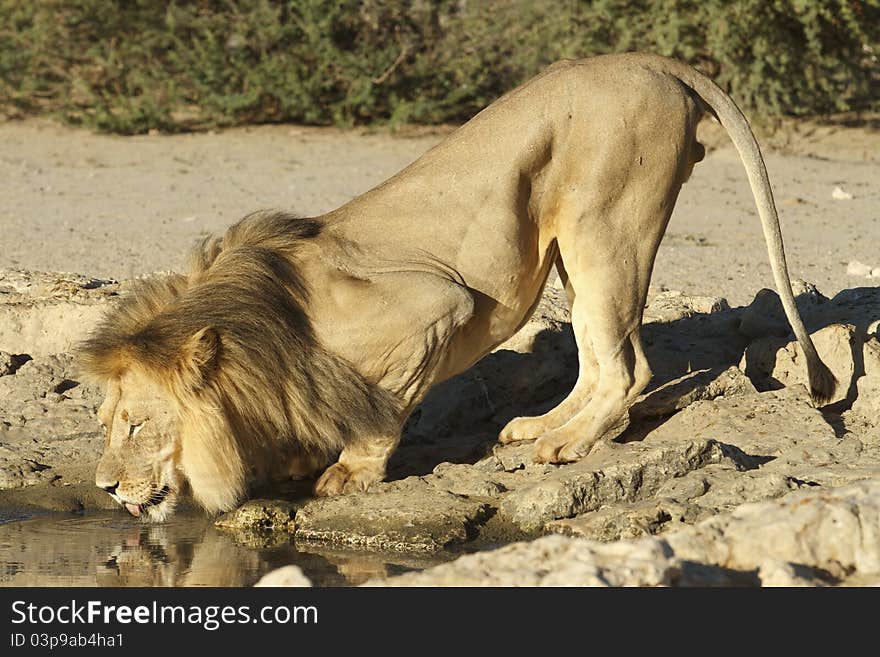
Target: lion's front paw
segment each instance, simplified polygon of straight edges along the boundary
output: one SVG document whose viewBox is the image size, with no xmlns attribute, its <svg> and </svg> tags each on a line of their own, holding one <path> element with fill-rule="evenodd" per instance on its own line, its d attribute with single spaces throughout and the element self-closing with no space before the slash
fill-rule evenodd
<svg viewBox="0 0 880 657">
<path fill-rule="evenodd" d="M 359 492 L 366 492 L 371 485 L 382 480 L 383 475 L 367 468 L 359 468 L 351 469 L 341 463 L 334 463 L 324 472 L 315 484 L 314 492 L 316 496 L 331 496 Z"/>
<path fill-rule="evenodd" d="M 547 429 L 542 419 L 535 417 L 518 417 L 511 420 L 501 431 L 498 439 L 500 443 L 504 444 L 521 441 L 533 440 L 545 433 Z"/>
</svg>

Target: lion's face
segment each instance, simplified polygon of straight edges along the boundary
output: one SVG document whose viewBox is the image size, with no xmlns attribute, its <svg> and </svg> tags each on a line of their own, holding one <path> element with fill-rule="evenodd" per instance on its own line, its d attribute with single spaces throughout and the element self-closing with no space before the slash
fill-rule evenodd
<svg viewBox="0 0 880 657">
<path fill-rule="evenodd" d="M 107 492 L 133 515 L 149 521 L 162 521 L 172 512 L 185 482 L 179 467 L 180 451 L 175 413 L 166 392 L 149 378 L 128 370 L 118 378 L 108 382 L 106 398 L 99 409 L 98 416 L 105 431 L 105 448 L 96 472 L 96 484 Z"/>
</svg>

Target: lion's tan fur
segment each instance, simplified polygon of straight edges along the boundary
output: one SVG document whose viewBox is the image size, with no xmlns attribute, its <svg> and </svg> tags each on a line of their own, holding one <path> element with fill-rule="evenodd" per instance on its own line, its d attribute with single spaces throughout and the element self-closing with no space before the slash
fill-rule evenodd
<svg viewBox="0 0 880 657">
<path fill-rule="evenodd" d="M 194 496 L 210 509 L 228 508 L 244 494 L 249 481 L 290 460 L 285 448 L 338 458 L 317 481 L 316 493 L 328 495 L 361 490 L 382 479 L 406 417 L 434 384 L 465 370 L 526 323 L 555 263 L 572 301 L 572 322 L 579 353 L 579 380 L 565 400 L 542 416 L 512 419 L 500 432 L 500 441 L 535 440 L 534 460 L 561 464 L 582 458 L 624 415 L 652 376 L 639 333 L 654 261 L 680 189 L 705 151 L 696 138 L 696 125 L 708 110 L 727 128 L 750 179 L 783 307 L 806 357 L 812 395 L 818 404 L 830 398 L 835 379 L 818 356 L 794 304 L 774 202 L 760 151 L 745 118 L 726 94 L 694 69 L 669 59 L 632 53 L 556 64 L 494 103 L 393 178 L 317 219 L 296 219 L 280 213 L 257 214 L 230 228 L 222 239 L 206 241 L 193 256 L 190 275 L 142 284 L 97 330 L 83 351 L 90 372 L 115 384 L 105 413 L 109 442 L 96 480 L 135 513 L 109 465 L 139 447 L 134 432 L 166 434 L 167 449 L 192 486 Z M 157 380 L 175 408 L 175 429 L 130 419 L 127 405 L 166 415 L 144 392 Z M 167 462 L 146 489 L 154 500 L 162 497 L 172 476 Z"/>
</svg>

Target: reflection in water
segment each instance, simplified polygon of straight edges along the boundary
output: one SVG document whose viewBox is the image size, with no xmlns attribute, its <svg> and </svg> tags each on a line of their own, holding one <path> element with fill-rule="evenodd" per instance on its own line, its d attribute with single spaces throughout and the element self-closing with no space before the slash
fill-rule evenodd
<svg viewBox="0 0 880 657">
<path fill-rule="evenodd" d="M 250 586 L 269 570 L 292 563 L 299 566 L 315 586 L 355 585 L 374 577 L 381 577 L 424 568 L 444 560 L 442 556 L 400 555 L 329 549 L 314 544 L 295 546 L 287 535 L 230 533 L 214 528 L 210 519 L 200 514 L 179 514 L 163 525 L 147 525 L 119 513 L 77 515 L 52 515 L 21 520 L 6 517 L 0 525 L 0 586 Z"/>
</svg>

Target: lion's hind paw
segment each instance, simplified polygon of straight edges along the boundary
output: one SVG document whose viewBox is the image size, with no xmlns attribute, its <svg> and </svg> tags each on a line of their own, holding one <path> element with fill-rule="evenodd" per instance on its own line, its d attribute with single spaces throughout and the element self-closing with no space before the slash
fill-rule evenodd
<svg viewBox="0 0 880 657">
<path fill-rule="evenodd" d="M 595 442 L 577 438 L 571 439 L 560 432 L 545 435 L 536 442 L 533 452 L 533 462 L 538 463 L 544 463 L 563 464 L 578 461 L 590 452 Z"/>
<path fill-rule="evenodd" d="M 499 443 L 506 444 L 516 442 L 534 440 L 546 432 L 547 428 L 541 418 L 535 417 L 516 417 L 508 422 L 499 434 Z"/>
</svg>

